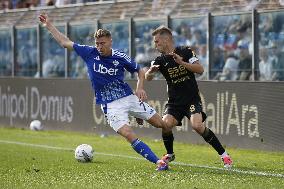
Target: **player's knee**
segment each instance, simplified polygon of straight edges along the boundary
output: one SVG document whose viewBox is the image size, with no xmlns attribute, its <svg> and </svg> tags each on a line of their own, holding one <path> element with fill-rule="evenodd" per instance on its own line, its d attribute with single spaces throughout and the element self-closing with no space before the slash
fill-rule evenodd
<svg viewBox="0 0 284 189">
<path fill-rule="evenodd" d="M 155 127 L 158 128 L 162 128 L 162 129 L 166 128 L 166 126 L 164 122 L 161 117 L 157 114 L 156 113 L 153 117 L 148 120 L 148 124 L 149 123 Z"/>
<path fill-rule="evenodd" d="M 204 132 L 204 127 L 201 121 L 195 121 L 193 122 L 192 123 L 192 127 L 197 133 L 202 134 L 203 130 Z"/>
<path fill-rule="evenodd" d="M 176 126 L 178 123 L 176 119 L 172 116 L 171 115 L 167 115 L 163 117 L 163 120 L 165 124 L 165 128 L 172 130 L 172 128 Z"/>
</svg>

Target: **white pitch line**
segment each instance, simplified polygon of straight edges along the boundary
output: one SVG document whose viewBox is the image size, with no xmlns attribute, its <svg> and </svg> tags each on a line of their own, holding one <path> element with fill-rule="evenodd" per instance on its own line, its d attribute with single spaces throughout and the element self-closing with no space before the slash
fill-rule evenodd
<svg viewBox="0 0 284 189">
<path fill-rule="evenodd" d="M 277 177 L 284 178 L 284 174 L 279 174 L 256 171 L 248 171 L 237 169 L 233 169 L 235 168 L 228 169 L 216 167 L 203 165 L 199 165 L 187 163 L 179 162 L 172 162 L 171 164 L 186 166 L 193 167 L 209 169 L 217 170 L 234 172 L 243 174 L 247 174 L 260 176 Z M 43 145 L 28 143 L 13 141 L 0 140 L 0 143 L 13 144 L 25 146 L 37 147 L 42 148 L 58 150 L 73 151 L 75 150 L 71 148 L 57 147 L 47 145 Z M 118 157 L 132 159 L 140 160 L 144 160 L 146 159 L 142 158 L 131 156 L 126 155 L 112 154 L 97 152 L 95 152 L 96 155 L 109 156 L 114 157 Z"/>
</svg>

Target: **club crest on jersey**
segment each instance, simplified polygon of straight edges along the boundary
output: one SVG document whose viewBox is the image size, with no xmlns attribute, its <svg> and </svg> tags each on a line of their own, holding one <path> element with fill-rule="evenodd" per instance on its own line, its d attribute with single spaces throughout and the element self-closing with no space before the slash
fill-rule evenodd
<svg viewBox="0 0 284 189">
<path fill-rule="evenodd" d="M 100 57 L 98 56 L 93 59 L 97 60 L 100 60 Z"/>
<path fill-rule="evenodd" d="M 113 63 L 115 67 L 120 63 L 116 60 L 115 60 L 111 63 Z"/>
</svg>

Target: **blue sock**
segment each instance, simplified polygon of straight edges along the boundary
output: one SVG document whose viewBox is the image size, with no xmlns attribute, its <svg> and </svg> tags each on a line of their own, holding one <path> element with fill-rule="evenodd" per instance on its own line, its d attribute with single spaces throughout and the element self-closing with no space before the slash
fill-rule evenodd
<svg viewBox="0 0 284 189">
<path fill-rule="evenodd" d="M 159 159 L 152 151 L 148 146 L 149 145 L 147 145 L 138 139 L 134 140 L 131 144 L 131 145 L 136 152 L 141 155 L 149 161 L 155 163 L 156 165 L 156 163 Z"/>
</svg>

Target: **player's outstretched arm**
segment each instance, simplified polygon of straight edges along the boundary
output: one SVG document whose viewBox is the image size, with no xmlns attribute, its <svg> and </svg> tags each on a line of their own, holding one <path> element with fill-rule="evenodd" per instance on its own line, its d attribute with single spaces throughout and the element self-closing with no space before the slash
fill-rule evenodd
<svg viewBox="0 0 284 189">
<path fill-rule="evenodd" d="M 139 99 L 143 101 L 147 99 L 147 95 L 144 89 L 145 72 L 144 70 L 140 68 L 138 72 L 138 78 L 137 82 L 136 95 L 137 95 Z"/>
<path fill-rule="evenodd" d="M 40 22 L 43 24 L 52 35 L 57 42 L 63 47 L 68 49 L 69 50 L 73 50 L 73 42 L 67 37 L 63 34 L 51 23 L 47 14 L 45 13 L 41 13 L 39 17 Z"/>
</svg>

